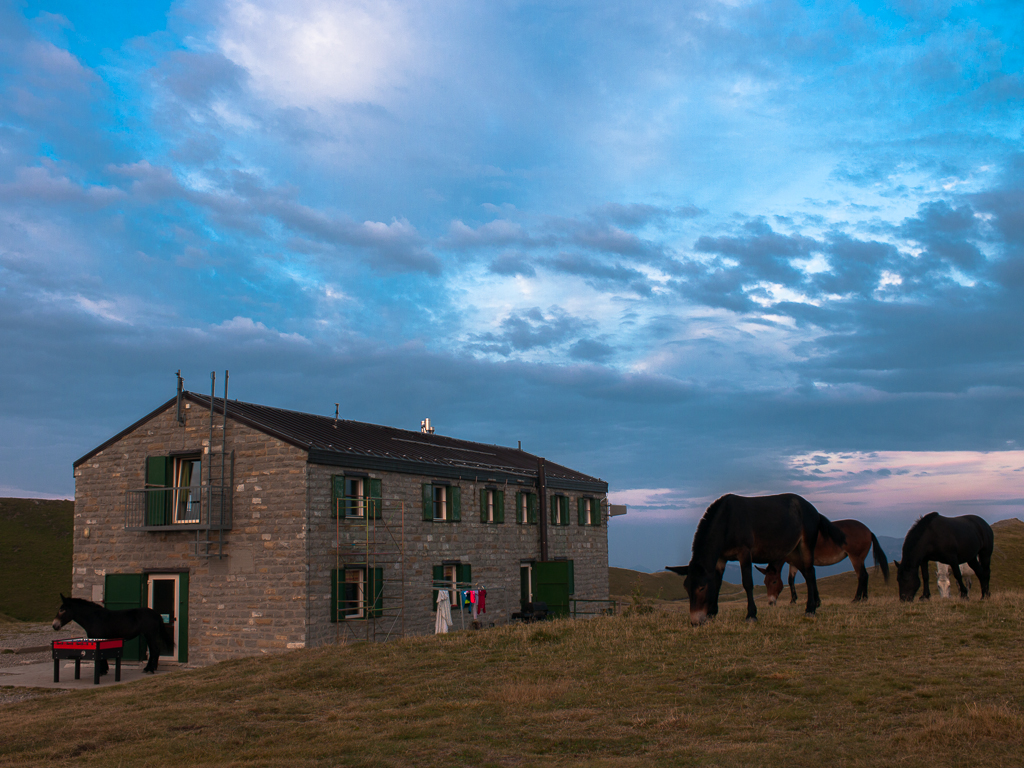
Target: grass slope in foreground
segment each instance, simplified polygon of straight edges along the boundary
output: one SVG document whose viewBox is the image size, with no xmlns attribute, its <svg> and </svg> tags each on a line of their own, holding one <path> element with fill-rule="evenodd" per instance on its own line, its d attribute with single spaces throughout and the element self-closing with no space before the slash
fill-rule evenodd
<svg viewBox="0 0 1024 768">
<path fill-rule="evenodd" d="M 0 765 L 286 766 L 531 765 L 654 766 L 859 766 L 1012 765 L 1024 754 L 1024 645 L 1019 640 L 1024 614 L 1024 594 L 1003 592 L 986 602 L 953 600 L 903 604 L 888 595 L 857 605 L 827 599 L 816 619 L 804 618 L 802 605 L 762 610 L 759 623 L 744 623 L 742 604 L 726 605 L 717 620 L 693 629 L 685 615 L 662 612 L 501 628 L 373 645 L 362 643 L 225 663 L 199 670 L 167 674 L 132 685 L 43 698 L 0 707 Z"/>
<path fill-rule="evenodd" d="M 47 621 L 52 619 L 60 602 L 58 593 L 71 594 L 72 568 L 73 501 L 0 498 L 0 613 L 21 621 Z"/>
</svg>

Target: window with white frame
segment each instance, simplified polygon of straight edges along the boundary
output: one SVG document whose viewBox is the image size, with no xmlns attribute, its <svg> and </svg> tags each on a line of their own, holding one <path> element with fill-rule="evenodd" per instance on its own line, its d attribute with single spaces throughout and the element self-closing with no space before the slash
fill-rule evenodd
<svg viewBox="0 0 1024 768">
<path fill-rule="evenodd" d="M 176 457 L 174 461 L 174 478 L 173 483 L 174 489 L 174 513 L 173 522 L 178 523 L 200 522 L 202 469 L 201 457 Z"/>
<path fill-rule="evenodd" d="M 331 479 L 332 507 L 332 516 L 355 520 L 362 520 L 368 518 L 381 519 L 382 497 L 382 479 L 369 477 L 364 473 L 347 473 L 343 475 L 333 475 Z"/>
<path fill-rule="evenodd" d="M 427 521 L 444 522 L 459 522 L 461 518 L 461 501 L 460 490 L 458 486 L 435 482 L 422 485 L 423 519 Z"/>
<path fill-rule="evenodd" d="M 346 517 L 352 517 L 361 518 L 365 516 L 366 501 L 365 498 L 365 483 L 363 478 L 359 477 L 345 477 L 345 503 L 344 508 Z"/>
<path fill-rule="evenodd" d="M 451 608 L 456 608 L 460 605 L 458 591 L 470 588 L 471 578 L 471 567 L 469 563 L 446 563 L 433 567 L 432 609 L 436 611 L 437 598 L 439 590 L 444 589 L 448 591 Z"/>
<path fill-rule="evenodd" d="M 578 521 L 580 526 L 601 526 L 601 503 L 599 499 L 590 497 L 582 497 L 578 499 Z"/>
<path fill-rule="evenodd" d="M 516 493 L 516 519 L 519 524 L 535 524 L 537 520 L 538 498 L 537 494 L 521 491 Z"/>
<path fill-rule="evenodd" d="M 331 598 L 331 622 L 380 617 L 383 612 L 383 568 L 375 568 L 362 565 L 350 565 L 332 571 Z"/>
<path fill-rule="evenodd" d="M 504 491 L 499 489 L 485 488 L 480 490 L 480 519 L 483 524 L 499 524 L 504 522 Z"/>
<path fill-rule="evenodd" d="M 554 495 L 550 497 L 551 504 L 550 507 L 550 521 L 551 525 L 561 526 L 568 525 L 568 497 L 561 495 Z"/>
</svg>

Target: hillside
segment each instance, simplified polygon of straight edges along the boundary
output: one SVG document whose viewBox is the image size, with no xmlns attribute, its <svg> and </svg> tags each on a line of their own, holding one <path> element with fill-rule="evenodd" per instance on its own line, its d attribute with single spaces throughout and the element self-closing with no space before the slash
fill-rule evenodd
<svg viewBox="0 0 1024 768">
<path fill-rule="evenodd" d="M 0 613 L 22 621 L 46 621 L 52 619 L 59 605 L 59 593 L 70 594 L 72 567 L 73 501 L 0 498 Z"/>
</svg>

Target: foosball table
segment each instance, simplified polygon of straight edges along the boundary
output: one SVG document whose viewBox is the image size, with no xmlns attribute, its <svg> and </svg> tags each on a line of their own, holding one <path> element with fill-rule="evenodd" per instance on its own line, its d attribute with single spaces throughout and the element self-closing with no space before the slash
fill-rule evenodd
<svg viewBox="0 0 1024 768">
<path fill-rule="evenodd" d="M 83 660 L 94 662 L 94 684 L 99 684 L 100 676 L 100 660 L 115 659 L 115 683 L 120 681 L 123 639 L 75 638 L 52 641 L 52 654 L 54 665 L 54 683 L 59 682 L 59 664 L 62 659 L 75 660 L 75 680 L 80 679 L 80 667 Z"/>
</svg>

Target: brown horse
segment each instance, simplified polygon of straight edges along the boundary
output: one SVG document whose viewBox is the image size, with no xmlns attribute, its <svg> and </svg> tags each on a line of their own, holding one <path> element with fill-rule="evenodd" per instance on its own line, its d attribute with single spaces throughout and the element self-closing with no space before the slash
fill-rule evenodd
<svg viewBox="0 0 1024 768">
<path fill-rule="evenodd" d="M 867 599 L 868 574 L 865 565 L 866 558 L 873 548 L 875 564 L 881 567 L 885 580 L 888 584 L 889 574 L 887 559 L 876 537 L 864 524 L 856 520 L 838 520 L 833 523 L 846 535 L 846 543 L 840 546 L 829 538 L 820 534 L 814 552 L 814 566 L 826 566 L 836 564 L 849 557 L 858 576 L 858 586 L 853 602 Z M 781 574 L 784 561 L 769 564 L 767 568 L 756 567 L 758 571 L 764 574 L 769 604 L 774 605 L 783 589 Z M 792 604 L 798 600 L 795 588 L 796 566 L 790 563 L 789 574 L 789 583 Z"/>
</svg>

